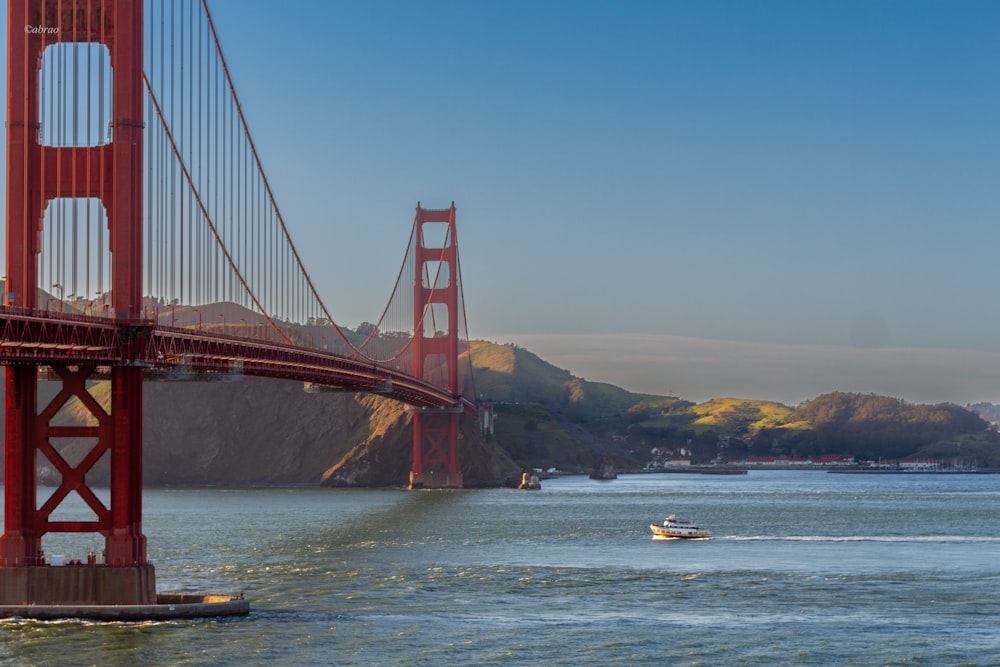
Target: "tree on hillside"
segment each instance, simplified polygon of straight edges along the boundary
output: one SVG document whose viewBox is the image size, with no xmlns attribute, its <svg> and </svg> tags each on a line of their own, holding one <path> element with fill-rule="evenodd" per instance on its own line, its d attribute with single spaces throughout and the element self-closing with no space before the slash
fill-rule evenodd
<svg viewBox="0 0 1000 667">
<path fill-rule="evenodd" d="M 718 447 L 719 437 L 713 430 L 708 430 L 694 436 L 690 441 L 691 459 L 692 464 L 702 465 L 710 463 L 718 455 Z"/>
<path fill-rule="evenodd" d="M 909 404 L 899 399 L 871 394 L 836 392 L 817 397 L 798 406 L 793 419 L 812 423 L 813 430 L 796 433 L 780 440 L 783 448 L 795 447 L 810 455 L 851 451 L 864 458 L 899 458 L 910 454 L 925 445 L 964 434 L 985 432 L 988 424 L 975 414 L 956 405 L 946 403 L 934 405 Z"/>
<path fill-rule="evenodd" d="M 629 423 L 637 423 L 648 419 L 654 416 L 654 412 L 650 405 L 644 401 L 640 401 L 628 409 L 626 413 L 626 418 Z"/>
</svg>

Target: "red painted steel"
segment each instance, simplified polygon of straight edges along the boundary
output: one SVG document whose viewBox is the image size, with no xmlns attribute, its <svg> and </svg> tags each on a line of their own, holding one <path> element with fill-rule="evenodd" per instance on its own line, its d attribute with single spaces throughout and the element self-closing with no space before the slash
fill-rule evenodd
<svg viewBox="0 0 1000 667">
<path fill-rule="evenodd" d="M 459 300 L 456 211 L 453 203 L 449 209 L 431 210 L 417 206 L 415 224 L 414 336 L 413 342 L 414 376 L 424 379 L 444 366 L 447 391 L 454 396 L 461 396 L 462 390 L 458 380 L 459 334 Z M 411 486 L 462 487 L 458 453 L 458 427 L 459 411 L 446 409 L 435 411 L 413 411 L 414 442 Z M 430 234 L 425 233 L 425 224 L 447 224 L 446 232 L 440 246 L 428 245 Z M 437 323 L 432 317 L 439 306 L 447 310 L 447 331 L 436 331 Z M 448 277 L 445 285 L 435 284 L 441 275 Z"/>
<path fill-rule="evenodd" d="M 8 7 L 7 238 L 6 294 L 0 309 L 0 363 L 6 364 L 5 491 L 5 531 L 0 540 L 0 570 L 43 564 L 42 537 L 50 532 L 94 532 L 105 536 L 105 563 L 122 567 L 147 567 L 146 539 L 142 532 L 141 418 L 143 374 L 240 374 L 279 378 L 383 394 L 414 406 L 414 486 L 462 486 L 458 454 L 458 419 L 461 412 L 476 413 L 475 404 L 463 398 L 458 374 L 460 293 L 454 205 L 445 210 L 416 209 L 413 371 L 390 368 L 368 359 L 306 348 L 287 336 L 274 343 L 246 336 L 163 326 L 149 316 L 142 300 L 143 121 L 143 3 L 139 0 L 10 0 Z M 38 309 L 39 257 L 46 208 L 55 198 L 97 198 L 106 211 L 111 259 L 110 319 Z M 39 96 L 42 55 L 48 46 L 71 42 L 94 42 L 107 46 L 113 75 L 112 136 L 108 143 L 91 147 L 42 145 Z M 52 516 L 64 498 L 77 493 L 93 513 L 92 521 L 57 521 Z M 107 507 L 87 485 L 87 473 L 102 460 L 110 464 L 111 500 Z M 89 427 L 61 427 L 55 417 L 70 399 L 76 399 L 90 412 Z M 62 479 L 54 493 L 39 504 L 37 462 L 47 460 Z M 79 462 L 70 464 L 54 442 L 61 438 L 83 438 L 95 443 Z M 48 366 L 62 388 L 49 403 L 38 405 L 39 368 Z M 110 407 L 99 404 L 87 390 L 87 381 L 100 378 L 111 379 Z M 444 223 L 448 230 L 442 248 L 424 243 L 424 224 Z M 422 277 L 429 264 L 439 266 L 448 284 L 436 285 Z M 447 331 L 425 325 L 439 309 L 447 310 Z"/>
<path fill-rule="evenodd" d="M 5 532 L 0 541 L 0 567 L 15 567 L 42 562 L 41 537 L 47 532 L 99 532 L 105 536 L 108 565 L 146 565 L 146 542 L 141 529 L 141 455 L 142 368 L 134 363 L 144 346 L 143 329 L 132 325 L 142 307 L 142 264 L 143 2 L 134 0 L 10 0 L 8 7 L 7 240 L 7 304 L 30 310 L 36 307 L 41 229 L 46 207 L 53 198 L 99 198 L 107 213 L 112 259 L 112 308 L 121 319 L 113 331 L 107 325 L 77 324 L 75 332 L 66 332 L 73 325 L 53 324 L 44 317 L 5 319 L 4 326 L 18 326 L 40 346 L 60 336 L 62 363 L 47 361 L 62 382 L 62 391 L 44 410 L 36 412 L 39 357 L 6 368 L 7 418 L 5 445 Z M 44 49 L 56 43 L 97 42 L 108 47 L 113 75 L 112 106 L 112 138 L 109 144 L 91 147 L 41 145 L 39 138 L 39 70 Z M 70 394 L 89 407 L 99 426 L 84 430 L 98 442 L 76 468 L 67 465 L 49 439 L 65 433 L 51 421 Z M 94 365 L 67 365 L 86 353 L 104 349 L 111 363 L 112 400 L 110 416 L 90 396 L 83 384 L 94 370 Z M 85 500 L 97 516 L 93 522 L 53 522 L 49 517 L 64 496 L 75 491 Z M 106 508 L 86 485 L 86 471 L 109 451 L 112 480 L 110 508 Z M 37 509 L 36 456 L 45 456 L 63 476 L 55 494 Z"/>
<path fill-rule="evenodd" d="M 477 415 L 476 404 L 433 383 L 367 360 L 279 342 L 270 343 L 242 336 L 157 325 L 151 320 L 135 320 L 127 324 L 97 317 L 0 306 L 0 363 L 12 366 L 27 364 L 42 365 L 88 364 L 95 366 L 95 377 L 108 375 L 111 366 L 123 359 L 126 338 L 132 336 L 137 342 L 129 358 L 131 363 L 144 369 L 144 378 L 169 380 L 194 375 L 207 379 L 227 375 L 243 375 L 312 383 L 318 385 L 378 393 L 418 408 L 456 410 L 471 415 Z"/>
</svg>

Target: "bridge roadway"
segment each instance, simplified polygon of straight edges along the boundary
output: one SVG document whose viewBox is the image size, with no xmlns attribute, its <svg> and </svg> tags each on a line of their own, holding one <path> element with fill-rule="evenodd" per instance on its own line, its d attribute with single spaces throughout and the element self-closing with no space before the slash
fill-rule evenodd
<svg viewBox="0 0 1000 667">
<path fill-rule="evenodd" d="M 378 393 L 418 408 L 461 411 L 475 415 L 477 410 L 474 402 L 462 397 L 456 397 L 426 381 L 366 359 L 360 359 L 291 344 L 270 342 L 228 334 L 165 326 L 151 319 L 117 319 L 0 305 L 0 364 L 10 365 L 19 363 L 69 365 L 80 364 L 142 366 L 153 380 L 158 372 L 180 375 L 191 373 L 206 377 L 236 375 L 276 378 L 353 391 Z"/>
</svg>

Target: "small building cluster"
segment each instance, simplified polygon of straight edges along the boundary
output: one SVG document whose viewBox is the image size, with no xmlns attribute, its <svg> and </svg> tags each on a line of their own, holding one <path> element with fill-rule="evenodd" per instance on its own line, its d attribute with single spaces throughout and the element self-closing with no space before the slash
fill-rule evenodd
<svg viewBox="0 0 1000 667">
<path fill-rule="evenodd" d="M 935 459 L 904 459 L 899 461 L 899 468 L 906 470 L 939 470 L 942 468 L 942 464 L 941 460 Z"/>
<path fill-rule="evenodd" d="M 680 448 L 675 450 L 664 448 L 653 448 L 650 453 L 653 459 L 645 465 L 645 470 L 660 470 L 669 468 L 673 468 L 691 465 L 691 451 L 684 448 Z"/>
<path fill-rule="evenodd" d="M 741 461 L 730 461 L 730 463 L 741 465 L 760 466 L 850 466 L 855 464 L 855 459 L 853 455 L 826 454 L 818 457 L 812 457 L 804 458 L 779 455 L 773 456 L 749 456 Z"/>
<path fill-rule="evenodd" d="M 820 455 L 822 456 L 805 458 L 782 455 L 764 456 L 750 456 L 740 459 L 724 459 L 720 457 L 712 461 L 712 465 L 727 465 L 768 467 L 819 466 L 830 467 L 855 465 L 856 461 L 853 455 L 833 454 Z M 691 466 L 691 452 L 683 448 L 676 450 L 661 448 L 653 448 L 650 453 L 652 458 L 645 466 L 643 470 L 654 471 L 682 467 Z"/>
</svg>

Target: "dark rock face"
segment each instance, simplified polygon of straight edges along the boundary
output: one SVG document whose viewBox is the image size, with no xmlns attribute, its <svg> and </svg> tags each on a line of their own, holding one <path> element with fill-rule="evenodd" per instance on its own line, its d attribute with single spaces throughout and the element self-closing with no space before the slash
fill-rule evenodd
<svg viewBox="0 0 1000 667">
<path fill-rule="evenodd" d="M 269 484 L 321 484 L 329 486 L 407 486 L 412 462 L 412 422 L 403 404 L 374 395 L 337 392 L 309 394 L 295 383 L 248 378 L 225 387 L 202 383 L 147 385 L 145 475 L 149 484 L 220 483 L 232 485 Z M 466 483 L 481 484 L 502 479 L 504 466 L 511 466 L 500 448 L 483 446 L 474 420 L 463 419 L 460 459 Z"/>
<path fill-rule="evenodd" d="M 613 464 L 610 458 L 604 457 L 596 464 L 590 475 L 590 479 L 603 480 L 612 480 L 617 478 L 617 473 Z"/>
<path fill-rule="evenodd" d="M 236 382 L 220 383 L 189 382 L 183 383 L 146 383 L 144 406 L 144 476 L 147 484 L 219 484 L 238 485 L 318 483 L 324 470 L 351 444 L 351 438 L 366 427 L 368 409 L 351 393 L 306 394 L 298 383 L 245 378 Z"/>
<path fill-rule="evenodd" d="M 401 406 L 375 397 L 370 422 L 370 436 L 353 448 L 323 474 L 322 485 L 339 487 L 362 486 L 408 486 L 413 454 L 413 439 L 409 415 L 405 414 Z M 500 486 L 507 472 L 516 469 L 516 465 L 496 442 L 482 438 L 473 420 L 464 419 L 460 422 L 459 445 L 459 460 L 465 486 Z"/>
</svg>

